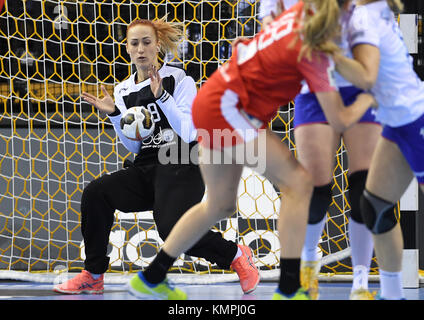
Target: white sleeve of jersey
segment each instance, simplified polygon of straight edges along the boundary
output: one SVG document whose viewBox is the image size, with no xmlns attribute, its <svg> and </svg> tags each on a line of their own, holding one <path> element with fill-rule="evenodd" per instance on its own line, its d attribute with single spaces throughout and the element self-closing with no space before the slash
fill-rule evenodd
<svg viewBox="0 0 424 320">
<path fill-rule="evenodd" d="M 194 80 L 190 76 L 186 76 L 176 85 L 173 96 L 168 93 L 164 93 L 156 102 L 164 113 L 169 123 L 175 132 L 187 143 L 194 141 L 196 137 L 197 133 L 192 120 L 191 109 L 192 111 L 192 103 L 197 93 L 197 89 Z"/>
<path fill-rule="evenodd" d="M 276 0 L 262 0 L 260 1 L 259 14 L 259 19 L 262 19 L 267 16 L 271 15 L 272 10 L 273 11 L 275 12 L 277 8 L 277 5 L 278 1 Z M 283 0 L 285 10 L 289 9 L 299 1 L 297 0 Z"/>
<path fill-rule="evenodd" d="M 365 6 L 357 6 L 354 10 L 348 26 L 348 39 L 349 45 L 351 49 L 355 46 L 361 44 L 369 44 L 374 46 L 379 47 L 380 43 L 380 33 L 378 29 L 378 24 L 373 21 L 372 15 Z"/>
<path fill-rule="evenodd" d="M 260 1 L 259 14 L 259 18 L 262 19 L 267 16 L 271 15 L 271 12 L 276 10 L 277 2 L 277 0 L 262 0 Z"/>
<path fill-rule="evenodd" d="M 120 110 L 120 114 L 116 116 L 112 116 L 108 115 L 109 118 L 120 140 L 127 150 L 133 153 L 139 153 L 142 141 L 134 141 L 127 138 L 123 133 L 120 127 L 120 121 L 123 115 L 127 109 L 121 96 L 118 91 L 120 87 L 116 86 L 114 90 L 115 106 Z"/>
</svg>

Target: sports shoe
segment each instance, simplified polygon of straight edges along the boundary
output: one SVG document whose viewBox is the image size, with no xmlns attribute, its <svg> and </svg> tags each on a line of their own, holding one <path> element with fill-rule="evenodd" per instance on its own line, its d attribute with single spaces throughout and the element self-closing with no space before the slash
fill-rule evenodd
<svg viewBox="0 0 424 320">
<path fill-rule="evenodd" d="M 289 296 L 285 295 L 278 289 L 277 289 L 272 298 L 272 300 L 312 300 L 312 299 L 308 291 L 301 287 L 293 294 Z"/>
<path fill-rule="evenodd" d="M 186 300 L 187 298 L 186 293 L 177 288 L 171 287 L 167 280 L 155 285 L 148 284 L 141 272 L 140 272 L 130 280 L 128 284 L 129 292 L 138 298 L 164 300 Z"/>
<path fill-rule="evenodd" d="M 352 300 L 375 300 L 376 292 L 371 292 L 366 289 L 362 288 L 358 288 L 360 289 L 353 290 L 350 294 L 349 299 Z"/>
<path fill-rule="evenodd" d="M 253 258 L 253 253 L 250 247 L 242 245 L 238 245 L 238 246 L 242 252 L 242 255 L 232 262 L 231 267 L 237 274 L 240 280 L 240 284 L 243 291 L 246 294 L 253 292 L 256 288 L 260 280 L 259 272 L 255 264 Z"/>
<path fill-rule="evenodd" d="M 83 293 L 94 294 L 99 294 L 103 293 L 104 289 L 104 277 L 103 273 L 97 280 L 93 278 L 90 272 L 84 270 L 73 278 L 61 284 L 54 286 L 53 291 L 60 293 L 69 294 L 79 294 Z"/>
<path fill-rule="evenodd" d="M 318 300 L 319 296 L 318 281 L 318 275 L 320 267 L 320 261 L 305 261 L 301 260 L 301 268 L 300 275 L 301 285 L 304 289 L 308 291 L 310 296 L 311 296 L 312 300 Z"/>
</svg>

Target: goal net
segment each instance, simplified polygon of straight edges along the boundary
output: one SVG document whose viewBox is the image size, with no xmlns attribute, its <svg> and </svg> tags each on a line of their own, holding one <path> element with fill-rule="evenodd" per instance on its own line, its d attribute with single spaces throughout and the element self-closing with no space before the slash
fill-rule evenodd
<svg viewBox="0 0 424 320">
<path fill-rule="evenodd" d="M 155 19 L 167 15 L 167 20 L 183 24 L 186 37 L 181 44 L 178 56 L 164 57 L 171 63 L 183 66 L 200 87 L 217 67 L 231 56 L 231 41 L 240 36 L 251 37 L 261 28 L 257 16 L 259 3 L 255 1 L 205 1 L 53 0 L 12 1 L 6 0 L 0 14 L 0 104 L 2 111 L 0 118 L 0 277 L 46 281 L 51 281 L 63 272 L 76 272 L 83 269 L 84 247 L 80 230 L 80 200 L 83 189 L 91 181 L 108 172 L 119 170 L 124 160 L 134 158 L 119 142 L 107 117 L 80 99 L 81 92 L 86 91 L 100 96 L 100 84 L 104 84 L 111 94 L 115 85 L 127 78 L 131 72 L 130 60 L 125 50 L 125 27 L 135 18 Z M 277 230 L 278 209 L 281 197 L 269 181 L 246 169 L 240 182 L 236 214 L 216 224 L 215 229 L 228 239 L 251 246 L 264 279 L 277 278 L 280 252 Z M 122 213 L 116 212 L 109 245 L 110 266 L 105 280 L 113 281 L 113 275 L 120 277 L 146 267 L 156 254 L 163 242 L 158 235 L 151 212 Z M 334 171 L 333 200 L 328 212 L 328 220 L 318 249 L 323 255 L 322 273 L 333 275 L 351 273 L 347 231 L 349 207 L 346 156 L 341 142 Z M 182 255 L 172 268 L 172 275 L 196 275 L 195 281 L 221 281 L 234 278 L 234 273 L 222 270 L 202 259 Z M 269 125 L 295 153 L 296 151 L 292 127 L 293 105 L 283 106 Z"/>
</svg>

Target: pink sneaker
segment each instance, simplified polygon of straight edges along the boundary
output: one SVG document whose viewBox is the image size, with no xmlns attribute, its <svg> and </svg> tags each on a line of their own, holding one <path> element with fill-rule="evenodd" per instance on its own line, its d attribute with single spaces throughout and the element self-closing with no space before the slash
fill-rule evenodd
<svg viewBox="0 0 424 320">
<path fill-rule="evenodd" d="M 258 284 L 260 279 L 259 272 L 253 261 L 253 254 L 251 248 L 247 246 L 242 245 L 238 245 L 242 252 L 242 255 L 238 258 L 231 264 L 231 268 L 238 274 L 240 280 L 240 284 L 242 289 L 245 294 L 253 292 L 256 288 Z"/>
<path fill-rule="evenodd" d="M 83 293 L 94 294 L 99 294 L 103 293 L 104 289 L 104 275 L 102 274 L 99 278 L 95 280 L 89 272 L 84 269 L 82 272 L 73 278 L 61 284 L 54 286 L 53 291 L 60 293 L 69 294 L 79 294 Z"/>
</svg>

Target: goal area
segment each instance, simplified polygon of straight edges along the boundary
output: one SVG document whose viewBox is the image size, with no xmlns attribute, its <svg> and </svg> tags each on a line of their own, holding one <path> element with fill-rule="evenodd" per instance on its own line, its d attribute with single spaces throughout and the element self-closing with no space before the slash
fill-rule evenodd
<svg viewBox="0 0 424 320">
<path fill-rule="evenodd" d="M 84 245 L 80 229 L 80 201 L 83 189 L 91 181 L 103 175 L 120 169 L 125 159 L 133 159 L 134 155 L 128 152 L 119 141 L 107 117 L 82 100 L 80 96 L 83 90 L 99 96 L 102 83 L 111 94 L 115 86 L 131 74 L 130 60 L 125 48 L 126 27 L 134 18 L 157 19 L 166 16 L 167 21 L 182 23 L 186 37 L 181 43 L 177 56 L 164 57 L 169 63 L 183 67 L 200 87 L 217 67 L 231 57 L 231 42 L 238 36 L 251 37 L 262 27 L 258 18 L 259 1 L 212 1 L 48 0 L 18 1 L 6 0 L 0 14 L 0 144 L 0 278 L 28 280 L 46 282 L 55 281 L 64 273 L 81 271 L 84 266 Z M 278 279 L 280 249 L 277 231 L 278 207 L 285 195 L 277 193 L 272 184 L 264 178 L 246 169 L 240 182 L 236 212 L 231 217 L 216 224 L 215 231 L 222 233 L 224 238 L 250 246 L 254 251 L 262 279 Z M 158 235 L 151 212 L 134 212 L 126 213 L 116 211 L 110 239 L 109 249 L 110 263 L 105 282 L 121 281 L 127 275 L 144 268 L 151 262 L 163 242 Z M 349 211 L 347 169 L 347 159 L 342 140 L 335 161 L 333 188 L 333 201 L 327 213 L 327 221 L 318 250 L 323 254 L 321 274 L 330 278 L 352 274 L 348 235 Z M 176 282 L 201 283 L 237 280 L 234 272 L 221 270 L 203 259 L 181 255 L 172 268 L 170 277 Z M 295 154 L 296 147 L 293 135 L 293 103 L 282 107 L 270 124 L 271 128 Z M 370 273 L 377 274 L 375 260 Z"/>
</svg>

